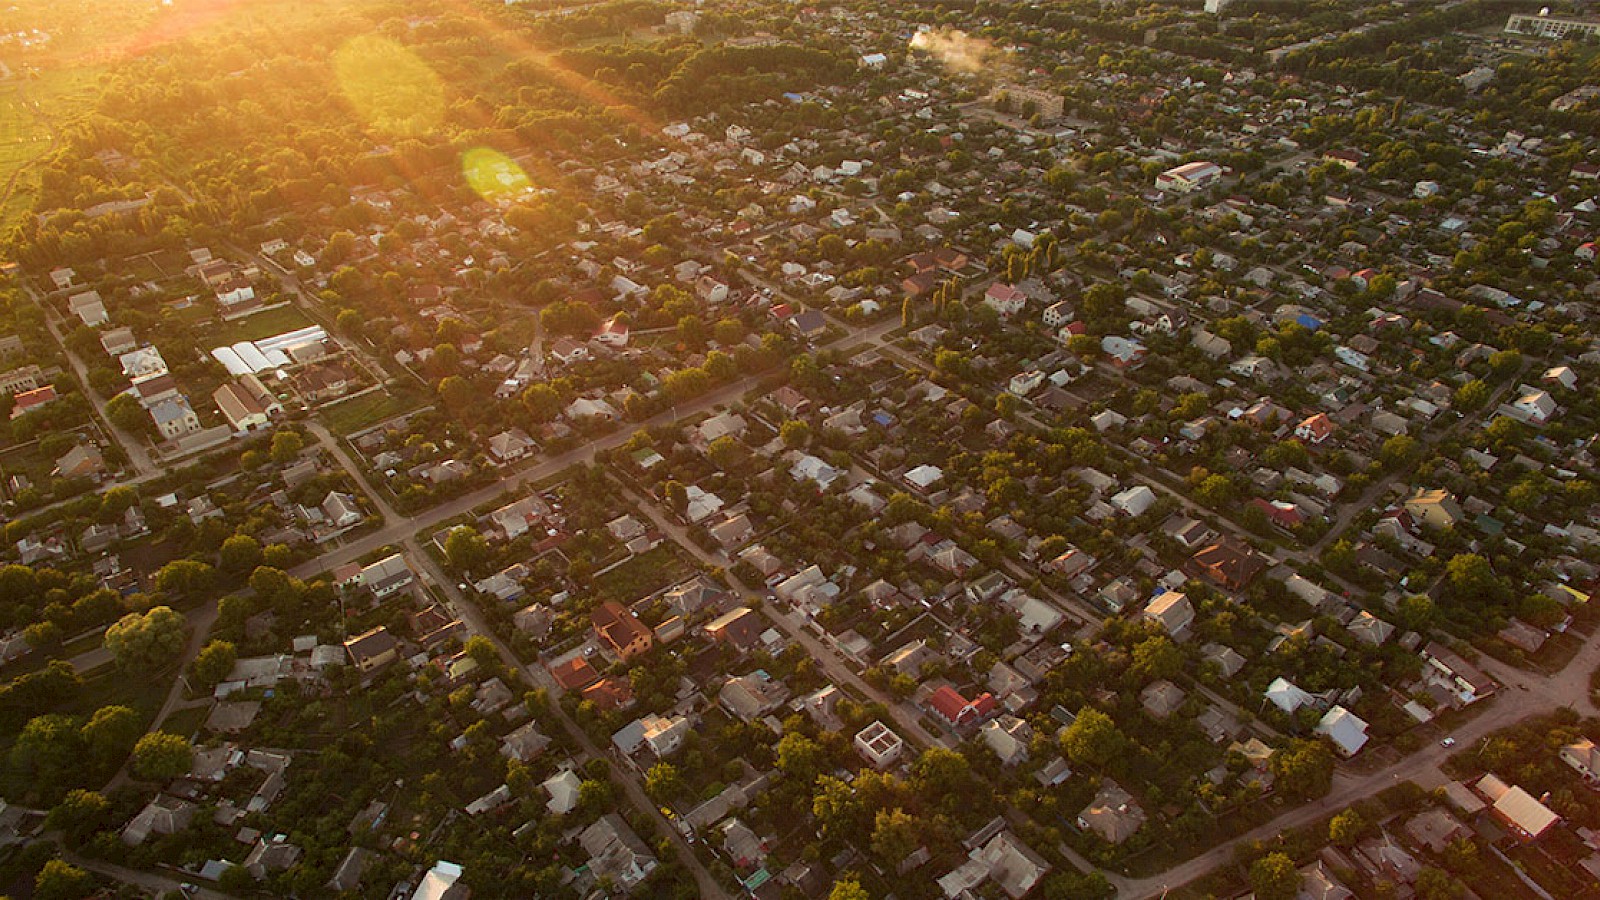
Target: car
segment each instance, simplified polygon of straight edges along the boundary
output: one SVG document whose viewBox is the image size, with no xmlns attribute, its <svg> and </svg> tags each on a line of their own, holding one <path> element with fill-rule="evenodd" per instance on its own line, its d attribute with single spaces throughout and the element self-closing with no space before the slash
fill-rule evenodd
<svg viewBox="0 0 1600 900">
<path fill-rule="evenodd" d="M 1453 747 L 1456 743 L 1456 739 L 1453 737 L 1446 737 L 1440 742 L 1440 746 L 1446 748 Z"/>
</svg>

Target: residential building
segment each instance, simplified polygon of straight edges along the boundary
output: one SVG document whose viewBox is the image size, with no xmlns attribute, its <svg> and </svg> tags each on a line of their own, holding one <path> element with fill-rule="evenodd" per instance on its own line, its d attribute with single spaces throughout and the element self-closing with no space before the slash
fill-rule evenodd
<svg viewBox="0 0 1600 900">
<path fill-rule="evenodd" d="M 1186 636 L 1195 616 L 1193 605 L 1183 592 L 1168 590 L 1152 600 L 1143 613 L 1143 619 L 1157 623 L 1171 636 L 1175 638 Z"/>
<path fill-rule="evenodd" d="M 1504 29 L 1505 33 L 1530 35 L 1560 40 L 1568 38 L 1593 38 L 1600 37 L 1600 20 L 1592 19 L 1580 19 L 1549 16 L 1546 12 L 1538 15 L 1518 14 L 1510 15 Z"/>
<path fill-rule="evenodd" d="M 165 398 L 149 408 L 149 413 L 160 435 L 167 439 L 174 439 L 200 431 L 202 426 L 198 417 L 185 398 L 180 396 Z"/>
<path fill-rule="evenodd" d="M 1367 732 L 1368 724 L 1342 706 L 1334 706 L 1322 718 L 1316 727 L 1315 732 L 1329 738 L 1340 755 L 1346 758 L 1354 756 L 1368 740 Z"/>
<path fill-rule="evenodd" d="M 392 636 L 384 626 L 379 626 L 345 641 L 344 646 L 353 664 L 363 674 L 369 673 L 395 660 L 398 655 L 399 641 Z"/>
<path fill-rule="evenodd" d="M 1600 779 L 1600 747 L 1590 738 L 1581 738 L 1560 748 L 1559 755 L 1561 761 L 1580 773 L 1587 782 L 1594 782 Z"/>
<path fill-rule="evenodd" d="M 583 831 L 579 837 L 579 843 L 589 859 L 589 870 L 596 878 L 605 878 L 620 892 L 629 893 L 648 877 L 658 864 L 644 843 L 617 812 L 602 817 Z"/>
<path fill-rule="evenodd" d="M 633 613 L 615 601 L 605 601 L 594 610 L 591 617 L 596 636 L 607 651 L 619 659 L 625 661 L 648 651 L 653 644 L 653 633 Z"/>
<path fill-rule="evenodd" d="M 1223 174 L 1222 168 L 1216 164 L 1208 161 L 1196 161 L 1168 169 L 1157 176 L 1155 184 L 1158 190 L 1173 193 L 1188 193 L 1202 189 L 1220 180 Z"/>
<path fill-rule="evenodd" d="M 1526 842 L 1537 840 L 1560 820 L 1559 816 L 1519 786 L 1508 785 L 1495 775 L 1487 773 L 1473 785 L 1474 791 L 1488 803 L 1491 816 L 1510 829 L 1519 840 Z"/>
<path fill-rule="evenodd" d="M 928 706 L 953 728 L 965 728 L 978 724 L 996 711 L 997 702 L 991 693 L 985 692 L 970 701 L 947 684 L 935 690 L 928 698 Z"/>
<path fill-rule="evenodd" d="M 858 753 L 873 767 L 880 770 L 887 768 L 899 760 L 903 753 L 904 741 L 881 721 L 875 720 L 855 735 L 853 743 Z"/>
<path fill-rule="evenodd" d="M 1131 795 L 1112 780 L 1105 779 L 1095 797 L 1076 817 L 1078 828 L 1088 831 L 1093 831 L 1110 844 L 1119 844 L 1125 841 L 1140 829 L 1147 819 L 1146 815 Z"/>
<path fill-rule="evenodd" d="M 1443 689 L 1454 703 L 1465 706 L 1495 692 L 1497 684 L 1479 669 L 1437 642 L 1430 642 L 1422 651 L 1421 656 L 1424 662 L 1423 676 L 1426 681 Z"/>
<path fill-rule="evenodd" d="M 1196 570 L 1221 586 L 1234 590 L 1243 590 L 1268 564 L 1251 548 L 1231 539 L 1226 538 L 1202 549 L 1194 554 L 1191 561 Z"/>
<path fill-rule="evenodd" d="M 361 568 L 355 580 L 369 589 L 375 598 L 382 599 L 413 583 L 416 577 L 402 553 L 396 553 Z"/>
<path fill-rule="evenodd" d="M 1449 491 L 1442 489 L 1425 489 L 1419 488 L 1405 501 L 1404 508 L 1413 520 L 1431 527 L 1440 529 L 1451 528 L 1463 519 L 1464 513 Z"/>
</svg>

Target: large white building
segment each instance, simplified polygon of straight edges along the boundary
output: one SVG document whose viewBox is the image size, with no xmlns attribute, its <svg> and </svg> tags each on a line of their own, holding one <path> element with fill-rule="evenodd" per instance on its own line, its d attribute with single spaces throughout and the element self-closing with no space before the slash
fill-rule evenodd
<svg viewBox="0 0 1600 900">
<path fill-rule="evenodd" d="M 1222 168 L 1216 164 L 1208 161 L 1196 161 L 1169 169 L 1157 176 L 1156 187 L 1163 191 L 1181 193 L 1187 193 L 1204 188 L 1220 179 L 1223 173 Z"/>
<path fill-rule="evenodd" d="M 1600 37 L 1600 20 L 1587 20 L 1558 18 L 1542 15 L 1515 14 L 1510 16 L 1504 29 L 1506 33 L 1529 35 L 1558 39 L 1570 37 L 1577 38 L 1593 38 Z"/>
</svg>

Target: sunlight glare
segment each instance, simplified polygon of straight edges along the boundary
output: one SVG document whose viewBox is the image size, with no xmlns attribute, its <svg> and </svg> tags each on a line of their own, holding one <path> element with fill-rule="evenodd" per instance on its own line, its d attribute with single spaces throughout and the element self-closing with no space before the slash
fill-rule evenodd
<svg viewBox="0 0 1600 900">
<path fill-rule="evenodd" d="M 488 148 L 480 147 L 468 150 L 463 156 L 463 169 L 468 184 L 477 195 L 490 202 L 509 202 L 532 190 L 532 180 L 518 163 L 501 152 Z"/>
<path fill-rule="evenodd" d="M 444 113 L 443 85 L 437 75 L 411 51 L 389 39 L 375 36 L 359 36 L 348 41 L 335 53 L 334 64 L 339 87 L 358 115 L 372 127 L 394 134 L 405 135 L 420 134 L 440 124 Z"/>
</svg>

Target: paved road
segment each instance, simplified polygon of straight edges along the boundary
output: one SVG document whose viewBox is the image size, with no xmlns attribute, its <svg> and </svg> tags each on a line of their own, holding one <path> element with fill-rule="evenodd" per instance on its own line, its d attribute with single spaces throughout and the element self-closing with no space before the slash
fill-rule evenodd
<svg viewBox="0 0 1600 900">
<path fill-rule="evenodd" d="M 87 366 L 68 346 L 61 331 L 61 324 L 49 302 L 39 295 L 32 286 L 24 283 L 25 289 L 44 312 L 47 326 L 76 374 L 85 396 L 91 401 L 98 417 L 109 434 L 121 445 L 129 460 L 129 465 L 140 478 L 151 478 L 162 474 L 162 469 L 152 459 L 142 438 L 123 431 L 107 415 L 105 410 L 106 402 L 93 387 L 90 381 Z"/>
<path fill-rule="evenodd" d="M 200 886 L 198 877 L 192 882 L 185 882 L 156 872 L 130 869 L 100 860 L 87 858 L 70 853 L 62 853 L 64 860 L 78 867 L 125 884 L 137 886 L 158 895 L 179 891 L 184 883 L 196 883 L 196 892 L 190 895 L 205 900 L 234 900 L 234 896 L 211 888 Z"/>
</svg>

